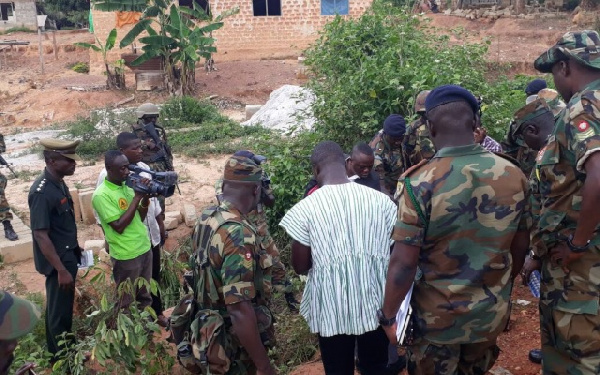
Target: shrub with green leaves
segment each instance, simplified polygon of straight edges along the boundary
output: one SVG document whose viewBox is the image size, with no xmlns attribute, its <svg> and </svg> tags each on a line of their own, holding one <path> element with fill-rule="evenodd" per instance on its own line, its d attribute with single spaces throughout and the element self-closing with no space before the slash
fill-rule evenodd
<svg viewBox="0 0 600 375">
<path fill-rule="evenodd" d="M 75 62 L 70 69 L 78 73 L 86 74 L 89 73 L 89 64 L 88 64 L 84 62 Z"/>
<path fill-rule="evenodd" d="M 160 114 L 161 122 L 165 127 L 172 128 L 180 128 L 192 126 L 195 124 L 202 124 L 206 122 L 222 122 L 231 121 L 225 116 L 221 115 L 216 107 L 208 101 L 201 101 L 193 97 L 187 96 L 182 97 L 175 97 L 170 99 L 161 106 Z"/>
</svg>

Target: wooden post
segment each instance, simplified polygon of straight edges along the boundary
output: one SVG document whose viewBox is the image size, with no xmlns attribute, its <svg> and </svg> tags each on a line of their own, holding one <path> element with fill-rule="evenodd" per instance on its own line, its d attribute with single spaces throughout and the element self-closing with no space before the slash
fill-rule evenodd
<svg viewBox="0 0 600 375">
<path fill-rule="evenodd" d="M 52 34 L 53 40 L 53 47 L 55 60 L 58 60 L 58 48 L 56 40 L 56 30 L 53 30 Z"/>
<path fill-rule="evenodd" d="M 39 46 L 39 53 L 41 68 L 41 72 L 43 76 L 44 73 L 44 61 L 42 47 L 42 40 L 41 27 L 38 27 Z"/>
</svg>

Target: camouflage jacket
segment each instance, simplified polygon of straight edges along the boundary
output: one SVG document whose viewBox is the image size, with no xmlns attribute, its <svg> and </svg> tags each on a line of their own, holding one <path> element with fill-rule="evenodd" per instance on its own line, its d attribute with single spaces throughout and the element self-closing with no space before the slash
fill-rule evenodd
<svg viewBox="0 0 600 375">
<path fill-rule="evenodd" d="M 407 162 L 407 157 L 403 149 L 392 149 L 390 145 L 385 141 L 383 130 L 380 130 L 372 139 L 369 144 L 374 151 L 375 156 L 374 169 L 380 176 L 380 180 L 384 180 L 384 185 L 388 191 L 392 194 L 395 192 L 398 180 L 400 176 L 406 168 Z"/>
<path fill-rule="evenodd" d="M 155 124 L 155 128 L 159 139 L 165 146 L 166 155 L 163 157 L 158 157 L 162 150 L 156 144 L 156 143 L 149 133 L 145 130 L 142 124 L 138 123 L 132 126 L 133 133 L 141 140 L 143 153 L 142 157 L 142 161 L 147 164 L 154 171 L 169 171 L 173 170 L 173 159 L 169 145 L 168 145 L 166 133 L 163 127 Z"/>
<path fill-rule="evenodd" d="M 476 343 L 495 339 L 506 325 L 511 289 L 510 275 L 512 264 L 510 245 L 517 230 L 529 230 L 530 220 L 527 197 L 527 180 L 519 168 L 505 159 L 485 150 L 479 144 L 457 147 L 447 147 L 438 151 L 432 160 L 407 172 L 406 178 L 398 186 L 399 203 L 398 218 L 392 239 L 420 248 L 418 264 L 423 274 L 415 284 L 411 303 L 417 319 L 417 333 L 429 341 L 442 344 Z"/>
<path fill-rule="evenodd" d="M 258 240 L 262 245 L 262 246 L 272 258 L 273 263 L 272 276 L 272 287 L 279 292 L 286 292 L 291 291 L 291 286 L 287 279 L 285 267 L 280 258 L 280 254 L 274 241 L 269 232 L 266 214 L 263 207 L 262 203 L 259 203 L 256 209 L 249 212 L 246 216 L 246 218 L 254 228 L 258 236 Z M 223 199 L 223 192 L 222 192 L 223 180 L 219 179 L 215 184 L 215 191 L 219 204 Z M 272 189 L 270 188 L 266 189 L 266 194 L 272 194 Z"/>
<path fill-rule="evenodd" d="M 430 137 L 430 135 L 426 125 L 420 118 L 411 123 L 407 129 L 403 144 L 403 148 L 408 156 L 407 159 L 408 164 L 406 168 L 417 164 L 425 159 L 431 159 L 435 153 L 435 147 Z"/>
<path fill-rule="evenodd" d="M 600 80 L 590 83 L 584 90 L 573 96 L 567 106 L 557 117 L 556 125 L 546 145 L 538 154 L 535 173 L 539 181 L 538 191 L 539 223 L 534 229 L 532 236 L 533 251 L 543 258 L 541 301 L 561 311 L 579 314 L 598 314 L 600 287 L 600 231 L 597 227 L 591 241 L 590 250 L 586 252 L 582 258 L 570 264 L 570 273 L 566 276 L 560 267 L 552 267 L 548 253 L 559 241 L 563 241 L 576 229 L 582 202 L 582 188 L 586 179 L 584 167 L 585 161 L 592 153 L 600 150 L 600 121 L 597 115 L 600 109 L 600 84 Z"/>
<path fill-rule="evenodd" d="M 516 122 L 512 121 L 509 127 L 509 130 L 501 144 L 504 153 L 517 161 L 520 168 L 526 176 L 530 176 L 533 169 L 534 169 L 537 152 L 527 146 L 521 134 L 513 137 L 515 125 L 516 127 Z"/>
<path fill-rule="evenodd" d="M 203 211 L 195 226 L 192 236 L 192 246 L 198 278 L 203 278 L 204 290 L 203 296 L 198 296 L 198 300 L 204 308 L 211 308 L 219 310 L 225 315 L 226 305 L 246 301 L 261 305 L 267 305 L 271 295 L 271 274 L 272 258 L 262 247 L 259 242 L 254 228 L 241 213 L 225 200 L 217 207 L 211 207 Z M 208 260 L 205 253 L 200 249 L 208 249 Z"/>
</svg>

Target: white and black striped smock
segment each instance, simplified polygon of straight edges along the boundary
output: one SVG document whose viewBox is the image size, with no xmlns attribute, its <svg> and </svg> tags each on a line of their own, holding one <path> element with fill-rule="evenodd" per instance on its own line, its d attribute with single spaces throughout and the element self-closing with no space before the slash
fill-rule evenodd
<svg viewBox="0 0 600 375">
<path fill-rule="evenodd" d="M 298 203 L 287 212 L 280 224 L 293 239 L 312 249 L 312 267 L 309 272 L 301 304 L 301 313 L 306 320 L 311 331 L 325 337 L 341 334 L 359 335 L 378 328 L 376 311 L 381 308 L 390 252 L 391 236 L 396 219 L 396 206 L 386 195 L 371 188 L 354 183 L 346 183 L 337 185 L 325 185 Z"/>
</svg>

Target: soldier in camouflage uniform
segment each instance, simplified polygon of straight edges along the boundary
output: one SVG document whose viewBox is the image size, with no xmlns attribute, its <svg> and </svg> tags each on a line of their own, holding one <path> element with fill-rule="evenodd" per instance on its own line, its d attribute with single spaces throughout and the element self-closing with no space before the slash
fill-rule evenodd
<svg viewBox="0 0 600 375">
<path fill-rule="evenodd" d="M 403 117 L 396 114 L 392 114 L 385 119 L 383 128 L 378 132 L 369 143 L 370 147 L 374 150 L 375 156 L 374 170 L 380 175 L 381 191 L 391 197 L 393 197 L 395 192 L 398 179 L 405 169 L 408 164 L 407 155 L 402 145 L 406 129 L 406 124 Z"/>
<path fill-rule="evenodd" d="M 415 330 L 414 338 L 407 348 L 409 374 L 484 374 L 492 367 L 499 353 L 496 341 L 507 322 L 512 281 L 522 266 L 529 243 L 529 215 L 527 207 L 527 180 L 521 171 L 509 161 L 485 150 L 473 140 L 478 102 L 470 92 L 458 86 L 446 85 L 432 90 L 426 101 L 428 127 L 438 153 L 431 159 L 406 171 L 398 187 L 399 202 L 398 219 L 393 235 L 395 241 L 388 272 L 381 322 L 390 340 L 396 342 L 396 325 L 392 320 L 414 279 L 414 287 L 411 301 Z M 417 266 L 423 275 L 415 281 Z"/>
<path fill-rule="evenodd" d="M 4 228 L 5 237 L 10 240 L 14 241 L 18 240 L 18 236 L 15 232 L 10 221 L 13 219 L 12 213 L 10 211 L 10 207 L 8 203 L 6 198 L 5 191 L 7 184 L 7 178 L 0 172 L 0 221 L 2 221 Z M 6 147 L 4 139 L 4 135 L 0 134 L 0 153 L 4 153 L 6 151 Z"/>
<path fill-rule="evenodd" d="M 206 209 L 196 223 L 192 237 L 194 256 L 199 256 L 202 249 L 208 248 L 208 268 L 198 270 L 199 277 L 204 279 L 205 291 L 199 291 L 198 301 L 201 307 L 217 310 L 223 316 L 235 347 L 235 357 L 230 359 L 232 364 L 226 374 L 276 374 L 275 370 L 270 363 L 265 346 L 264 327 L 264 319 L 272 323 L 272 317 L 267 307 L 271 296 L 271 286 L 273 258 L 262 245 L 257 232 L 253 225 L 247 220 L 246 215 L 256 208 L 261 198 L 261 186 L 262 170 L 253 160 L 240 156 L 232 156 L 226 163 L 223 179 L 223 200 L 219 206 Z M 211 228 L 211 237 L 204 239 L 200 234 L 206 232 L 206 226 Z"/>
<path fill-rule="evenodd" d="M 532 234 L 533 254 L 538 260 L 526 273 L 533 269 L 541 269 L 541 287 L 540 310 L 543 362 L 543 374 L 600 374 L 600 318 L 599 312 L 600 278 L 600 234 L 598 229 L 600 222 L 600 152 L 600 122 L 598 115 L 600 108 L 600 37 L 596 31 L 567 32 L 557 43 L 535 61 L 534 65 L 537 70 L 544 73 L 552 73 L 557 90 L 568 105 L 557 117 L 555 126 L 546 146 L 540 151 L 536 160 L 536 174 L 539 179 L 539 221 Z"/>
<path fill-rule="evenodd" d="M 34 304 L 24 299 L 14 296 L 7 292 L 0 290 L 0 375 L 7 375 L 14 358 L 14 351 L 17 345 L 17 340 L 32 331 L 39 320 L 40 316 L 40 312 Z M 32 363 L 23 365 L 15 374 L 30 374 L 29 370 L 35 366 Z"/>
<path fill-rule="evenodd" d="M 432 158 L 435 153 L 435 148 L 432 142 L 426 125 L 425 106 L 425 101 L 427 96 L 430 92 L 430 90 L 423 90 L 417 96 L 415 102 L 415 112 L 419 115 L 418 119 L 414 121 L 408 126 L 404 140 L 403 147 L 407 155 L 407 160 L 408 162 L 406 168 L 418 164 L 422 160 Z"/>
<path fill-rule="evenodd" d="M 274 241 L 269 232 L 266 214 L 264 207 L 265 205 L 271 207 L 275 200 L 272 190 L 269 182 L 266 186 L 263 182 L 263 194 L 257 208 L 253 210 L 246 215 L 246 219 L 253 225 L 258 234 L 259 240 L 263 247 L 273 258 L 272 277 L 272 285 L 275 290 L 284 294 L 285 299 L 289 309 L 294 312 L 298 312 L 298 303 L 295 299 L 292 286 L 286 274 L 286 269 L 280 258 L 280 254 Z M 223 200 L 223 180 L 219 179 L 215 184 L 216 196 L 220 205 Z M 249 151 L 243 150 L 235 153 L 234 156 L 243 156 L 253 160 L 255 155 Z M 263 172 L 262 180 L 265 181 L 266 174 Z"/>
</svg>

